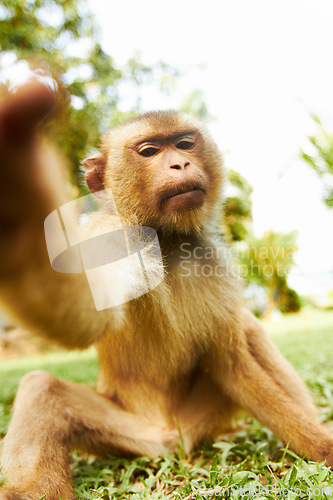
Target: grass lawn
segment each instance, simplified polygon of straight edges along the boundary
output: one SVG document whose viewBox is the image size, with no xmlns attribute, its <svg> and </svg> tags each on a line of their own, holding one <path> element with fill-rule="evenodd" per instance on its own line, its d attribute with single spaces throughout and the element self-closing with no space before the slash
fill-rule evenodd
<svg viewBox="0 0 333 500">
<path fill-rule="evenodd" d="M 307 463 L 288 452 L 269 430 L 262 427 L 253 419 L 247 419 L 240 422 L 236 432 L 215 443 L 205 443 L 187 458 L 180 449 L 176 455 L 169 455 L 153 460 L 143 457 L 135 459 L 122 459 L 111 457 L 107 460 L 98 460 L 73 452 L 72 470 L 77 499 L 89 499 L 93 500 L 115 498 L 147 499 L 169 498 L 190 500 L 208 498 L 262 498 L 273 499 L 286 497 L 291 500 L 312 498 L 333 499 L 333 473 L 322 464 Z M 299 314 L 287 316 L 276 322 L 265 322 L 265 326 L 282 352 L 296 368 L 312 389 L 324 422 L 333 418 L 333 311 L 321 311 L 306 309 Z M 33 358 L 25 358 L 0 362 L 0 435 L 5 433 L 10 417 L 11 406 L 20 378 L 26 373 L 34 369 L 45 369 L 60 377 L 94 386 L 98 370 L 98 365 L 94 350 L 83 352 L 61 352 Z"/>
</svg>

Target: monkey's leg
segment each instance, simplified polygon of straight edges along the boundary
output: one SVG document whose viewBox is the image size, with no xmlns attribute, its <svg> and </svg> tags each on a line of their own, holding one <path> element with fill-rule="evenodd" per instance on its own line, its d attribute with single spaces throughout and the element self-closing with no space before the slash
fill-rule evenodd
<svg viewBox="0 0 333 500">
<path fill-rule="evenodd" d="M 318 418 L 318 413 L 314 405 L 311 396 L 306 387 L 304 382 L 289 363 L 278 350 L 261 324 L 250 311 L 244 309 L 244 321 L 246 337 L 249 350 L 252 355 L 257 361 L 282 389 L 295 401 L 303 408 L 309 417 Z"/>
<path fill-rule="evenodd" d="M 282 386 L 278 384 L 270 374 L 251 353 L 245 344 L 240 342 L 229 355 L 229 363 L 224 353 L 220 352 L 220 360 L 216 349 L 211 359 L 212 373 L 215 379 L 219 381 L 220 388 L 232 399 L 274 432 L 300 456 L 307 456 L 310 460 L 321 461 L 326 460 L 327 465 L 333 466 L 333 436 L 310 415 L 304 409 L 298 402 L 294 400 Z"/>
<path fill-rule="evenodd" d="M 232 426 L 232 419 L 240 408 L 224 393 L 222 393 L 217 385 L 208 374 L 200 371 L 197 376 L 192 388 L 188 395 L 176 413 L 176 418 L 179 425 L 183 445 L 186 453 L 189 454 L 195 445 L 205 439 L 210 439 L 215 437 L 230 430 Z"/>
<path fill-rule="evenodd" d="M 59 500 L 59 496 L 64 500 L 75 499 L 68 460 L 68 453 L 73 448 L 79 448 L 98 455 L 104 455 L 108 453 L 129 453 L 155 456 L 167 451 L 167 443 L 172 441 L 167 433 L 136 415 L 123 411 L 111 402 L 87 387 L 61 380 L 46 372 L 36 371 L 25 376 L 20 385 L 14 405 L 14 414 L 4 441 L 2 461 L 2 468 L 7 481 L 4 489 L 0 491 L 0 500 L 12 498 L 38 500 L 45 494 L 47 500 Z"/>
</svg>

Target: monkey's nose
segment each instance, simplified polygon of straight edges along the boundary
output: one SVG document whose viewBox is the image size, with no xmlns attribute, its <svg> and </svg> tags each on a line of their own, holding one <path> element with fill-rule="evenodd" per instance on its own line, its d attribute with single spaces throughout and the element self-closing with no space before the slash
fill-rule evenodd
<svg viewBox="0 0 333 500">
<path fill-rule="evenodd" d="M 186 170 L 184 169 L 190 165 L 190 163 L 189 158 L 182 154 L 181 154 L 177 151 L 168 151 L 164 157 L 164 164 L 166 168 L 168 168 L 176 170 Z"/>
<path fill-rule="evenodd" d="M 190 162 L 188 161 L 183 161 L 185 162 L 181 162 L 170 165 L 170 168 L 178 170 L 186 169 L 185 168 L 190 165 Z"/>
</svg>

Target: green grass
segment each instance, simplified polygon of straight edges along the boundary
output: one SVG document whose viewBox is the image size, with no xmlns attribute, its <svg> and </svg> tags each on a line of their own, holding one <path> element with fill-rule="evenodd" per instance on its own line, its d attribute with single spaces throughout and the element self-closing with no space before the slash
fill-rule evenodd
<svg viewBox="0 0 333 500">
<path fill-rule="evenodd" d="M 326 366 L 330 367 L 332 373 L 333 361 L 333 357 L 332 353 L 333 345 L 333 310 L 325 310 L 305 309 L 299 314 L 291 314 L 283 317 L 282 321 L 270 322 L 264 322 L 266 328 L 273 338 L 276 344 L 287 358 L 302 374 L 306 375 L 308 369 L 312 374 L 315 372 L 319 374 Z"/>
<path fill-rule="evenodd" d="M 205 443 L 187 458 L 180 449 L 176 455 L 169 455 L 153 460 L 143 457 L 132 459 L 122 459 L 111 457 L 107 460 L 97 460 L 75 452 L 72 457 L 72 471 L 76 494 L 79 499 L 99 500 L 112 498 L 131 499 L 152 499 L 167 498 L 188 500 L 214 498 L 258 498 L 265 499 L 287 498 L 291 500 L 314 498 L 319 499 L 333 499 L 333 473 L 323 464 L 307 463 L 286 450 L 271 432 L 261 426 L 254 419 L 245 419 L 236 432 L 215 443 Z M 302 375 L 314 392 L 316 401 L 320 408 L 322 419 L 326 421 L 332 419 L 333 393 L 333 311 L 304 310 L 301 314 L 287 316 L 276 322 L 265 322 L 266 327 L 283 353 Z M 98 369 L 98 365 L 94 351 L 83 352 L 55 353 L 42 357 L 0 362 L 0 433 L 4 433 L 9 421 L 11 405 L 21 376 L 33 369 L 46 369 L 60 377 L 95 386 Z"/>
<path fill-rule="evenodd" d="M 84 352 L 77 351 L 54 353 L 36 357 L 28 357 L 5 361 L 0 361 L 0 435 L 5 433 L 10 419 L 12 403 L 14 399 L 20 380 L 24 374 L 37 369 L 46 370 L 61 378 L 67 379 L 79 383 L 84 383 L 95 388 L 98 371 L 98 362 L 94 348 Z"/>
<path fill-rule="evenodd" d="M 322 419 L 328 421 L 333 420 L 333 310 L 323 310 L 305 309 L 299 314 L 285 316 L 282 321 L 278 321 L 274 323 L 265 323 L 266 328 L 272 336 L 276 344 L 280 350 L 296 369 L 307 383 L 315 395 L 315 402 L 321 409 Z"/>
</svg>

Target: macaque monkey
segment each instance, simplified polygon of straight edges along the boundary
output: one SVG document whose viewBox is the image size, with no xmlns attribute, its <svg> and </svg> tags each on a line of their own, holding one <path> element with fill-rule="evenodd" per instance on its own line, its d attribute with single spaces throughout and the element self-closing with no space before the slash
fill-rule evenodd
<svg viewBox="0 0 333 500">
<path fill-rule="evenodd" d="M 83 348 L 95 344 L 99 355 L 100 369 L 97 392 L 85 386 L 62 380 L 44 371 L 33 371 L 22 378 L 15 401 L 13 417 L 3 444 L 2 469 L 7 481 L 0 493 L 0 500 L 36 500 L 45 495 L 46 500 L 75 499 L 68 460 L 69 450 L 76 448 L 98 455 L 115 454 L 158 455 L 175 449 L 180 430 L 187 453 L 202 439 L 220 435 L 240 410 L 246 410 L 274 432 L 299 455 L 333 466 L 333 436 L 316 421 L 316 411 L 301 379 L 277 350 L 255 317 L 243 307 L 241 286 L 224 252 L 218 252 L 212 229 L 218 216 L 219 201 L 224 180 L 221 155 L 203 125 L 196 120 L 173 111 L 152 112 L 133 119 L 107 133 L 102 140 L 99 155 L 85 161 L 87 183 L 92 193 L 111 189 L 123 226 L 148 226 L 157 232 L 163 260 L 163 281 L 149 292 L 115 307 L 96 311 L 85 274 L 58 273 L 52 269 L 46 248 L 43 224 L 48 215 L 67 201 L 58 166 L 57 156 L 43 141 L 40 123 L 54 106 L 54 94 L 40 82 L 31 82 L 7 97 L 0 110 L 1 177 L 0 188 L 0 294 L 8 310 L 30 329 L 69 348 Z M 111 283 L 115 293 L 129 298 L 139 278 L 128 273 L 128 281 Z M 100 224 L 106 224 L 109 218 L 102 216 Z"/>
</svg>

